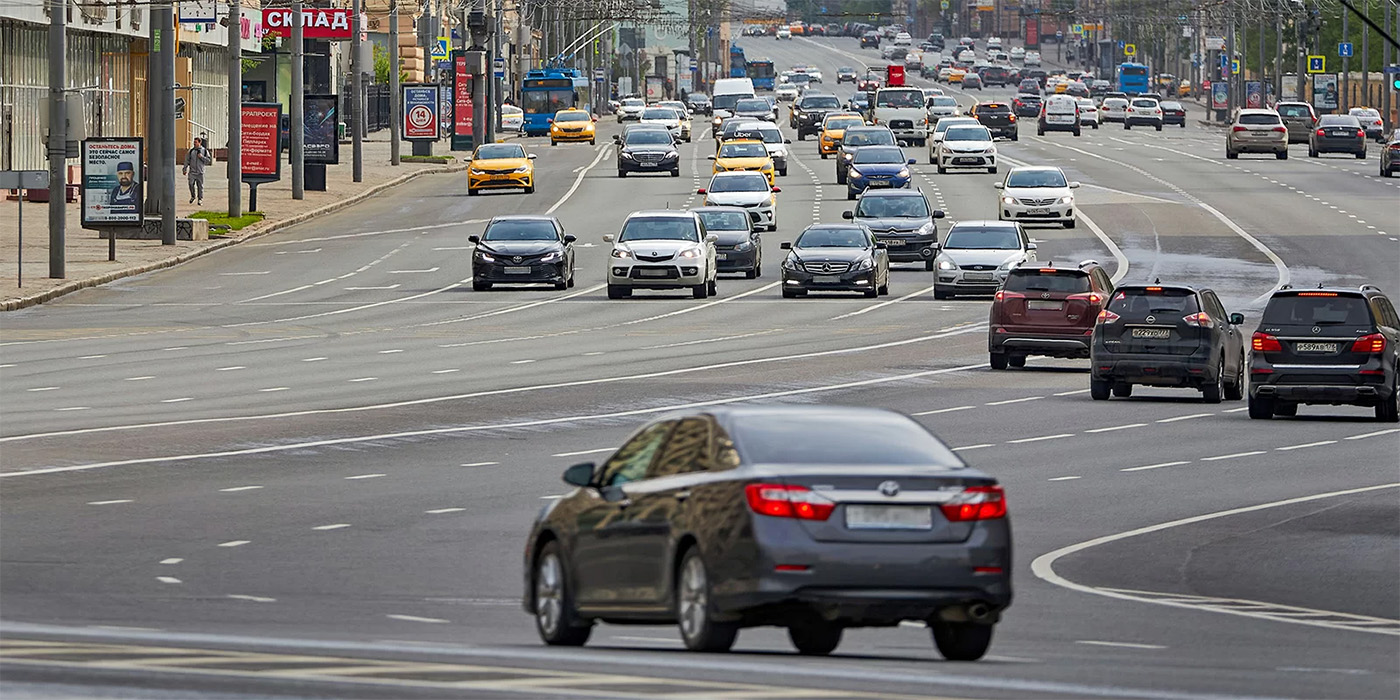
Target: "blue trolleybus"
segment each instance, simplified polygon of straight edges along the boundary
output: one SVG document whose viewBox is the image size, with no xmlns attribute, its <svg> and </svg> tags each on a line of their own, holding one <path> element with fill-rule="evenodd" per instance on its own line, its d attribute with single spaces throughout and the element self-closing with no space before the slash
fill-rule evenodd
<svg viewBox="0 0 1400 700">
<path fill-rule="evenodd" d="M 590 88 L 588 79 L 576 68 L 542 68 L 528 71 L 521 88 L 521 106 L 524 112 L 523 130 L 527 136 L 539 136 L 547 134 L 549 129 L 549 121 L 557 111 L 576 107 L 591 110 Z"/>
</svg>

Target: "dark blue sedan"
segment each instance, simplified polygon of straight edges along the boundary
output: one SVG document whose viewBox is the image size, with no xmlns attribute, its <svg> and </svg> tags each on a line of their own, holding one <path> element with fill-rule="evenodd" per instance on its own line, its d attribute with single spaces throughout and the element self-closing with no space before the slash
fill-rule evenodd
<svg viewBox="0 0 1400 700">
<path fill-rule="evenodd" d="M 910 188 L 912 174 L 909 166 L 916 162 L 912 159 L 907 159 L 901 148 L 894 146 L 862 148 L 856 153 L 847 174 L 847 199 L 852 200 L 868 189 L 901 188 Z"/>
</svg>

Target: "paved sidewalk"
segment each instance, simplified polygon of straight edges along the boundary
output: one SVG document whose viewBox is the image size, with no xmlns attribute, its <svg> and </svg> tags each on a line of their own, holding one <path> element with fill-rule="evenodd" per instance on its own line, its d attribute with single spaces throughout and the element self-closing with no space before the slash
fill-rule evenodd
<svg viewBox="0 0 1400 700">
<path fill-rule="evenodd" d="M 23 287 L 17 277 L 19 257 L 19 202 L 0 199 L 0 310 L 23 308 L 79 289 L 175 264 L 237 242 L 275 231 L 329 210 L 340 208 L 414 176 L 461 170 L 463 153 L 451 153 L 445 140 L 434 145 L 434 155 L 457 155 L 457 161 L 449 165 L 405 163 L 397 167 L 389 165 L 390 142 L 386 138 L 364 141 L 362 182 L 352 182 L 349 144 L 341 144 L 341 164 L 327 167 L 326 192 L 305 191 L 304 200 L 292 200 L 290 168 L 284 163 L 282 181 L 259 185 L 259 208 L 268 218 L 224 237 L 204 241 L 180 241 L 174 246 L 162 246 L 159 241 L 118 239 L 116 262 L 108 262 L 108 242 L 92 230 L 80 229 L 80 210 L 77 202 L 66 205 L 66 279 L 48 278 L 48 203 L 23 203 Z M 186 217 L 197 211 L 227 211 L 228 180 L 223 160 L 207 168 L 203 205 L 190 203 L 185 178 L 177 171 L 177 216 Z M 243 208 L 249 207 L 248 186 L 242 186 Z M 400 153 L 411 154 L 411 144 L 404 142 Z"/>
</svg>

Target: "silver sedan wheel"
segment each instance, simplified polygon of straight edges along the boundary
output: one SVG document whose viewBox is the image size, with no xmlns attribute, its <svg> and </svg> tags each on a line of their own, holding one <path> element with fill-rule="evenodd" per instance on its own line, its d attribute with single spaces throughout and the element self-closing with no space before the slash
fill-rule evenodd
<svg viewBox="0 0 1400 700">
<path fill-rule="evenodd" d="M 552 636 L 558 632 L 563 612 L 563 584 L 562 567 L 557 555 L 551 552 L 544 555 L 540 560 L 536 574 L 535 597 L 535 613 L 540 630 L 547 636 Z"/>
<path fill-rule="evenodd" d="M 699 557 L 692 557 L 686 561 L 681 578 L 681 587 L 679 593 L 679 624 L 684 635 L 689 638 L 693 638 L 703 631 L 706 624 L 708 612 L 707 579 L 703 563 Z"/>
</svg>

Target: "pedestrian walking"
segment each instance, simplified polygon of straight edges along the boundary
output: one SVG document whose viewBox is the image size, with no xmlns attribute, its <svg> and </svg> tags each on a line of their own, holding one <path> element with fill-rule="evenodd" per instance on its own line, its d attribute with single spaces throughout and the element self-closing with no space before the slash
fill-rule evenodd
<svg viewBox="0 0 1400 700">
<path fill-rule="evenodd" d="M 205 165 L 212 165 L 213 159 L 202 138 L 197 137 L 187 153 L 181 173 L 186 174 L 191 196 L 190 203 L 198 203 L 202 205 L 204 187 Z"/>
</svg>

